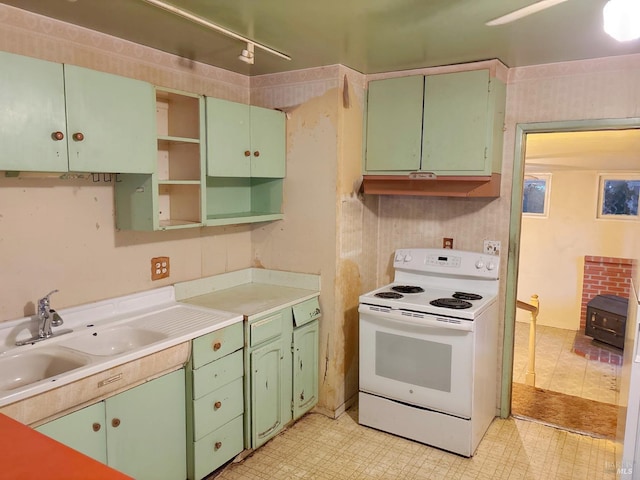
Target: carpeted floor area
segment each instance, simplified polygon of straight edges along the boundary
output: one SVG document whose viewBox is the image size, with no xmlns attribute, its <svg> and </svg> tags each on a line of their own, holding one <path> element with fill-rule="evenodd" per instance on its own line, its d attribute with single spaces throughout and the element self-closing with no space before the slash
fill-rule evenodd
<svg viewBox="0 0 640 480">
<path fill-rule="evenodd" d="M 613 404 L 599 402 L 557 392 L 545 390 L 520 383 L 514 382 L 512 392 L 512 413 L 515 415 L 537 420 L 550 425 L 557 426 L 576 432 L 589 434 L 615 440 L 618 407 Z"/>
</svg>

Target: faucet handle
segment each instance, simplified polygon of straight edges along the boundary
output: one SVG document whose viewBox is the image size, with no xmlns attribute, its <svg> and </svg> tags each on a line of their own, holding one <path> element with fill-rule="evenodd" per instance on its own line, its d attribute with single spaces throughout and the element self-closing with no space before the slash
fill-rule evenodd
<svg viewBox="0 0 640 480">
<path fill-rule="evenodd" d="M 60 290 L 56 289 L 50 292 L 39 300 L 39 303 L 42 304 L 49 304 L 51 295 L 58 292 Z"/>
</svg>

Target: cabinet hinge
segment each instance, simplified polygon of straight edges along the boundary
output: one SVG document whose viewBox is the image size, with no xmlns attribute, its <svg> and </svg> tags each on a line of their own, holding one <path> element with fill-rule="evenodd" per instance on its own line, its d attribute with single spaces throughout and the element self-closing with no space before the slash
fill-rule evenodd
<svg viewBox="0 0 640 480">
<path fill-rule="evenodd" d="M 291 344 L 291 353 L 294 353 L 295 349 L 295 346 L 293 342 Z"/>
</svg>

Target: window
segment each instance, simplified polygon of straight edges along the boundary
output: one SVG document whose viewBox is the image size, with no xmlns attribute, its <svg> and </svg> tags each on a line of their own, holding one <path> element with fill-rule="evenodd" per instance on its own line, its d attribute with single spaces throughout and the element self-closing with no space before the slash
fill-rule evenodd
<svg viewBox="0 0 640 480">
<path fill-rule="evenodd" d="M 535 175 L 526 175 L 524 179 L 523 190 L 523 201 L 522 212 L 526 215 L 544 217 L 548 216 L 548 211 L 549 195 L 551 174 L 537 174 Z"/>
<path fill-rule="evenodd" d="M 640 176 L 630 175 L 600 175 L 599 188 L 598 218 L 634 219 L 638 220 L 638 203 L 640 192 Z"/>
</svg>

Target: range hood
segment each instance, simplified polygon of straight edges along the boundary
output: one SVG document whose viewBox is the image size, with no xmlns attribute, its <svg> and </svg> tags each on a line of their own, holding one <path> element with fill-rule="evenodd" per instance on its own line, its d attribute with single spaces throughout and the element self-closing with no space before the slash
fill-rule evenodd
<svg viewBox="0 0 640 480">
<path fill-rule="evenodd" d="M 428 196 L 447 197 L 463 197 L 496 198 L 500 196 L 500 188 L 501 174 L 495 174 L 484 176 L 437 176 L 431 173 L 419 172 L 414 172 L 407 175 L 364 175 L 362 188 L 365 194 L 390 195 Z"/>
</svg>

